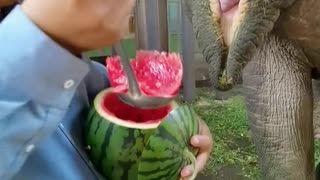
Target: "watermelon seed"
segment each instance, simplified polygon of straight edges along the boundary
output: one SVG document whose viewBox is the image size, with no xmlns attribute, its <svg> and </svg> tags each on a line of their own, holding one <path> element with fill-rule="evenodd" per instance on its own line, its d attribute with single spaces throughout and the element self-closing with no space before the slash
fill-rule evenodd
<svg viewBox="0 0 320 180">
<path fill-rule="evenodd" d="M 156 85 L 157 88 L 159 88 L 163 85 L 162 84 L 161 82 L 157 82 Z"/>
</svg>

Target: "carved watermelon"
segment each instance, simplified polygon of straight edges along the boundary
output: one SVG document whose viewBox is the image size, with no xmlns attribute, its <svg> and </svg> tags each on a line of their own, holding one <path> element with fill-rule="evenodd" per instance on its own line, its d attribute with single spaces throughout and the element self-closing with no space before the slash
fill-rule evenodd
<svg viewBox="0 0 320 180">
<path fill-rule="evenodd" d="M 164 107 L 156 109 L 140 109 L 128 105 L 122 102 L 118 97 L 116 93 L 122 93 L 127 91 L 127 81 L 122 68 L 119 62 L 119 57 L 107 58 L 107 69 L 112 87 L 101 91 L 96 97 L 90 112 L 87 118 L 85 139 L 89 150 L 89 155 L 93 164 L 107 180 L 179 180 L 182 168 L 190 164 L 195 165 L 195 156 L 197 152 L 189 143 L 191 137 L 199 133 L 199 127 L 197 115 L 191 106 L 187 105 L 181 106 L 174 101 Z M 181 61 L 178 55 L 161 53 L 153 51 L 152 52 L 140 51 L 131 63 L 137 77 L 140 88 L 144 93 L 153 96 L 175 96 L 178 92 L 181 83 L 182 71 Z M 194 175 L 191 179 L 195 179 L 196 173 Z"/>
<path fill-rule="evenodd" d="M 129 60 L 132 67 L 138 82 L 141 91 L 144 95 L 162 97 L 173 97 L 177 95 L 179 91 L 181 85 L 183 74 L 183 66 L 179 54 L 173 53 L 169 53 L 154 51 L 138 51 L 135 59 Z M 125 93 L 128 91 L 128 87 L 127 78 L 123 68 L 120 62 L 120 56 L 112 57 L 106 59 L 106 64 L 109 80 L 114 92 L 121 93 Z"/>
</svg>

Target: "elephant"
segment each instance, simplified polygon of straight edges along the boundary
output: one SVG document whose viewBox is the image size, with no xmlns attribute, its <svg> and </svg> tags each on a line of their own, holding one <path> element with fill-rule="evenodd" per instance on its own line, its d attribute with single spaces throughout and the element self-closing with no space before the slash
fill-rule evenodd
<svg viewBox="0 0 320 180">
<path fill-rule="evenodd" d="M 315 178 L 314 138 L 320 138 L 320 99 L 314 95 L 320 91 L 319 81 L 320 63 L 320 0 L 182 0 L 186 14 L 192 25 L 196 41 L 209 67 L 209 74 L 213 87 L 220 91 L 227 91 L 233 88 L 237 83 L 236 79 L 242 78 L 242 92 L 245 97 L 248 123 L 259 159 L 259 163 L 262 178 L 268 180 L 311 180 Z"/>
</svg>

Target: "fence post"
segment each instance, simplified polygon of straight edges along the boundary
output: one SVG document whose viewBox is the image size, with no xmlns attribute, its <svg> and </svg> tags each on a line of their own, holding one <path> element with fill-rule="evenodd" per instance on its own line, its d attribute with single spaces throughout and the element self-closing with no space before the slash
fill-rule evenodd
<svg viewBox="0 0 320 180">
<path fill-rule="evenodd" d="M 182 48 L 183 66 L 184 70 L 183 83 L 183 91 L 184 101 L 189 102 L 190 102 L 194 99 L 196 87 L 196 82 L 195 78 L 194 65 L 193 66 L 195 54 L 194 53 L 194 42 L 195 44 L 193 33 L 193 28 L 191 23 L 186 15 L 185 6 L 183 2 L 183 0 L 179 0 L 181 1 L 181 15 L 182 25 L 181 29 L 182 37 Z"/>
<path fill-rule="evenodd" d="M 138 0 L 136 6 L 136 10 L 135 14 L 136 20 L 136 33 L 137 49 L 154 50 L 165 51 L 169 51 L 168 36 L 168 31 L 167 8 L 167 0 Z"/>
</svg>

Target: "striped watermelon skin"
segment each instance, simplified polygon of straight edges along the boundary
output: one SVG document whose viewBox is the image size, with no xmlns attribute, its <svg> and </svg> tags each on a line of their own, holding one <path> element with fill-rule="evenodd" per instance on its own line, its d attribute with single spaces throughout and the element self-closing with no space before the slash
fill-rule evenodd
<svg viewBox="0 0 320 180">
<path fill-rule="evenodd" d="M 179 180 L 181 169 L 190 163 L 190 154 L 194 156 L 198 152 L 191 147 L 189 142 L 191 137 L 199 133 L 199 126 L 196 114 L 192 107 L 185 105 L 176 107 L 167 115 L 157 128 L 149 129 L 137 129 L 120 126 L 111 122 L 102 117 L 93 105 L 90 111 L 85 126 L 85 141 L 89 148 L 88 153 L 93 164 L 102 175 L 108 180 Z"/>
<path fill-rule="evenodd" d="M 164 122 L 163 121 L 150 138 L 142 153 L 139 165 L 139 169 L 138 180 L 178 180 L 180 177 L 180 173 L 182 168 L 192 163 L 189 155 L 191 152 L 194 156 L 197 152 L 190 144 L 189 141 L 192 136 L 199 133 L 199 126 L 196 114 L 192 107 L 184 105 L 186 106 L 181 106 L 177 109 L 171 112 Z"/>
<path fill-rule="evenodd" d="M 137 180 L 138 168 L 138 163 L 144 147 L 147 143 L 149 138 L 153 133 L 155 129 L 140 130 L 138 129 L 131 129 L 119 126 L 106 120 L 98 114 L 95 108 L 92 108 L 88 116 L 86 127 L 86 141 L 89 148 L 88 152 L 91 160 L 93 164 L 101 174 L 109 180 Z"/>
</svg>

